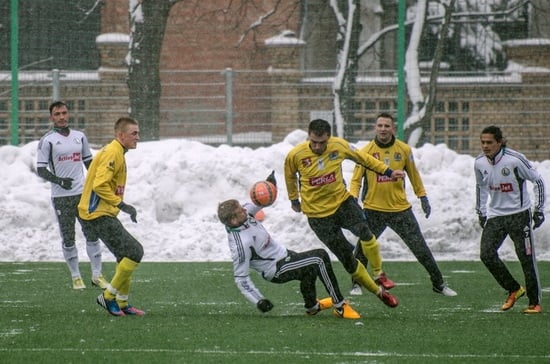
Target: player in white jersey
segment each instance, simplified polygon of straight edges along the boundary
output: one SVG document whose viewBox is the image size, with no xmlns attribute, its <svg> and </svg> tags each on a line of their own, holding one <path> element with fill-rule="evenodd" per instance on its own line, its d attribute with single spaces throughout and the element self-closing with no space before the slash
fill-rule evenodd
<svg viewBox="0 0 550 364">
<path fill-rule="evenodd" d="M 249 276 L 250 268 L 261 274 L 262 278 L 273 283 L 284 283 L 294 280 L 300 280 L 300 290 L 303 297 L 306 314 L 315 315 L 321 310 L 333 307 L 333 314 L 338 317 L 350 319 L 357 319 L 361 317 L 345 300 L 341 293 L 328 253 L 323 249 L 315 249 L 299 253 L 287 249 L 275 241 L 261 223 L 253 217 L 262 207 L 247 202 L 242 205 L 236 200 L 231 199 L 220 203 L 218 207 L 218 217 L 225 226 L 233 263 L 234 281 L 243 295 L 262 312 L 268 312 L 273 308 L 273 304 L 262 295 Z M 319 277 L 330 296 L 318 301 L 316 293 L 316 281 Z"/>
<path fill-rule="evenodd" d="M 501 310 L 509 310 L 526 292 L 530 303 L 523 313 L 532 314 L 541 313 L 541 290 L 534 247 L 533 230 L 544 222 L 545 186 L 542 177 L 524 155 L 507 147 L 501 129 L 495 126 L 490 126 L 483 129 L 480 137 L 482 152 L 475 160 L 476 192 L 476 208 L 482 230 L 480 249 L 480 258 L 500 286 L 506 290 L 508 296 Z M 497 253 L 507 235 L 512 240 L 525 277 L 525 288 L 515 279 Z M 534 208 L 531 215 L 531 202 L 527 187 L 527 181 L 533 182 Z"/>
<path fill-rule="evenodd" d="M 60 101 L 56 101 L 49 106 L 50 118 L 54 128 L 44 135 L 39 142 L 37 154 L 37 171 L 38 175 L 50 182 L 52 202 L 57 218 L 62 239 L 62 249 L 65 260 L 71 273 L 73 288 L 79 290 L 84 289 L 85 285 L 80 274 L 78 252 L 75 242 L 75 221 L 78 217 L 77 207 L 83 189 L 84 175 L 82 164 L 88 168 L 92 160 L 92 155 L 85 133 L 69 128 L 69 112 L 66 104 Z M 87 253 L 90 260 L 92 271 L 92 284 L 104 289 L 108 283 L 102 275 L 101 248 L 99 239 L 85 232 Z"/>
</svg>

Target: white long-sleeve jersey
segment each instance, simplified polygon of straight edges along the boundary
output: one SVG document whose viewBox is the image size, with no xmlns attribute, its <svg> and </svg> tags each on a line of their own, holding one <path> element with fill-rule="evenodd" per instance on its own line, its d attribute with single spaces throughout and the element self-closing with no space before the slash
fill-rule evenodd
<svg viewBox="0 0 550 364">
<path fill-rule="evenodd" d="M 274 240 L 260 222 L 255 219 L 254 215 L 262 208 L 247 202 L 242 206 L 247 210 L 248 218 L 244 224 L 235 228 L 226 227 L 229 246 L 232 258 L 235 283 L 241 292 L 251 303 L 255 304 L 264 297 L 254 284 L 249 275 L 250 268 L 256 271 L 265 279 L 269 281 L 273 278 L 277 270 L 276 263 L 288 255 L 287 249 Z"/>
<path fill-rule="evenodd" d="M 545 188 L 543 179 L 539 173 L 526 158 L 523 154 L 511 149 L 503 147 L 492 160 L 483 155 L 479 155 L 475 161 L 476 193 L 476 211 L 481 216 L 491 217 L 508 215 L 527 210 L 531 207 L 531 200 L 528 193 L 526 180 L 532 182 L 534 186 L 534 208 L 543 212 L 545 203 Z M 487 202 L 490 196 L 489 205 Z"/>
<path fill-rule="evenodd" d="M 92 159 L 92 155 L 87 138 L 84 133 L 71 129 L 69 135 L 65 136 L 53 130 L 50 131 L 41 138 L 38 145 L 36 167 L 47 167 L 51 173 L 58 177 L 73 179 L 71 190 L 66 190 L 54 183 L 51 183 L 51 197 L 73 196 L 81 194 L 84 186 L 84 169 L 83 163 Z"/>
</svg>

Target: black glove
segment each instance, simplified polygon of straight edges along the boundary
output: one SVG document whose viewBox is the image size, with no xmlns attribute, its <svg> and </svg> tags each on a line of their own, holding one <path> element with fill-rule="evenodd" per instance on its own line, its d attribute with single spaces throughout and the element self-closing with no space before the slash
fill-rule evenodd
<svg viewBox="0 0 550 364">
<path fill-rule="evenodd" d="M 301 204 L 299 200 L 297 199 L 295 200 L 291 200 L 291 208 L 296 212 L 301 212 Z"/>
<path fill-rule="evenodd" d="M 421 198 L 420 196 L 421 205 L 422 209 L 425 214 L 426 219 L 427 218 L 430 216 L 431 212 L 431 207 L 428 199 L 427 196 L 422 196 Z"/>
<path fill-rule="evenodd" d="M 268 299 L 262 299 L 257 302 L 257 307 L 262 313 L 268 312 L 273 309 L 274 306 L 273 305 Z"/>
<path fill-rule="evenodd" d="M 479 222 L 479 226 L 480 225 L 482 229 L 484 228 L 487 220 L 487 217 L 486 216 L 478 215 Z"/>
<path fill-rule="evenodd" d="M 275 186 L 277 186 L 277 182 L 274 174 L 274 170 L 273 170 L 270 175 L 266 178 L 266 181 L 271 183 Z"/>
<path fill-rule="evenodd" d="M 131 219 L 134 223 L 137 223 L 137 213 L 136 209 L 132 206 L 123 202 L 121 202 L 117 207 L 122 211 L 130 215 Z"/>
<path fill-rule="evenodd" d="M 73 178 L 60 178 L 58 177 L 55 182 L 56 183 L 64 189 L 66 190 L 70 190 L 72 187 Z"/>
<path fill-rule="evenodd" d="M 538 210 L 535 210 L 533 213 L 533 220 L 534 224 L 533 226 L 533 230 L 541 226 L 544 221 L 545 221 L 545 217 L 543 212 Z"/>
</svg>

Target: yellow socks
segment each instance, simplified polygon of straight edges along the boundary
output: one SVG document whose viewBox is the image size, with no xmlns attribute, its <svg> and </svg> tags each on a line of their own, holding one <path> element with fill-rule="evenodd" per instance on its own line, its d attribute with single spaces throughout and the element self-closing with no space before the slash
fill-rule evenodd
<svg viewBox="0 0 550 364">
<path fill-rule="evenodd" d="M 131 281 L 131 277 L 134 271 L 137 267 L 139 263 L 133 261 L 127 258 L 123 258 L 117 265 L 116 268 L 115 273 L 112 279 L 109 287 L 104 291 L 104 295 L 106 299 L 112 300 L 116 297 L 118 303 L 119 301 L 119 306 L 124 307 L 127 305 L 128 295 L 130 288 Z M 112 288 L 113 290 L 109 289 Z"/>
<path fill-rule="evenodd" d="M 352 275 L 353 279 L 372 293 L 377 294 L 379 290 L 378 286 L 371 277 L 362 263 L 358 261 L 358 265 L 356 271 Z"/>
<path fill-rule="evenodd" d="M 382 258 L 380 254 L 379 245 L 377 241 L 375 235 L 368 241 L 360 240 L 362 251 L 365 256 L 370 264 L 372 268 L 373 274 L 375 276 L 379 275 L 382 271 Z"/>
</svg>

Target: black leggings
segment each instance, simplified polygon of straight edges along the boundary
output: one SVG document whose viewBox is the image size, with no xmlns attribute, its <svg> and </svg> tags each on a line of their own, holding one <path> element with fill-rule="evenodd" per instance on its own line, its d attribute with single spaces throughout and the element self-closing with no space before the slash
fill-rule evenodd
<svg viewBox="0 0 550 364">
<path fill-rule="evenodd" d="M 93 233 L 97 234 L 115 257 L 117 262 L 120 262 L 124 257 L 128 258 L 137 263 L 141 262 L 144 253 L 142 245 L 128 232 L 116 217 L 108 216 L 102 216 L 92 220 L 82 220 L 83 229 Z"/>
<path fill-rule="evenodd" d="M 347 229 L 362 240 L 367 241 L 372 239 L 373 235 L 367 224 L 365 217 L 361 208 L 352 196 L 342 203 L 336 212 L 330 216 L 319 218 L 308 217 L 308 223 L 317 236 L 331 251 L 343 265 L 345 269 L 348 273 L 353 274 L 357 268 L 357 261 L 354 255 L 354 246 L 347 240 L 341 229 Z"/>
<path fill-rule="evenodd" d="M 312 307 L 317 303 L 316 286 L 316 279 L 319 278 L 334 302 L 339 303 L 344 299 L 339 288 L 337 280 L 332 267 L 328 253 L 323 249 L 316 249 L 298 253 L 288 250 L 288 256 L 277 263 L 277 271 L 271 282 L 276 283 L 284 283 L 293 280 L 300 280 L 300 290 L 304 300 L 304 305 L 307 309 Z"/>
<path fill-rule="evenodd" d="M 77 218 L 82 226 L 82 221 L 79 217 L 77 207 L 79 203 L 81 195 L 57 197 L 52 198 L 52 202 L 56 215 L 64 247 L 71 247 L 75 245 L 75 222 Z M 87 242 L 94 242 L 98 240 L 98 236 L 92 232 L 82 229 Z"/>
<path fill-rule="evenodd" d="M 403 241 L 429 274 L 433 286 L 439 288 L 444 282 L 443 276 L 421 231 L 417 220 L 411 208 L 397 212 L 385 212 L 367 209 L 364 210 L 369 226 L 372 230 L 373 234 L 378 238 L 384 231 L 388 227 L 392 229 Z M 366 266 L 367 260 L 362 251 L 360 243 L 356 245 L 355 256 Z"/>
<path fill-rule="evenodd" d="M 541 290 L 533 241 L 533 235 L 531 225 L 531 216 L 528 209 L 522 212 L 505 216 L 499 216 L 488 219 L 481 236 L 480 253 L 481 260 L 501 287 L 508 291 L 514 291 L 519 289 L 520 284 L 513 276 L 499 256 L 498 251 L 507 236 L 513 241 L 516 254 L 521 264 L 525 280 L 527 294 L 530 304 L 541 304 Z"/>
</svg>

